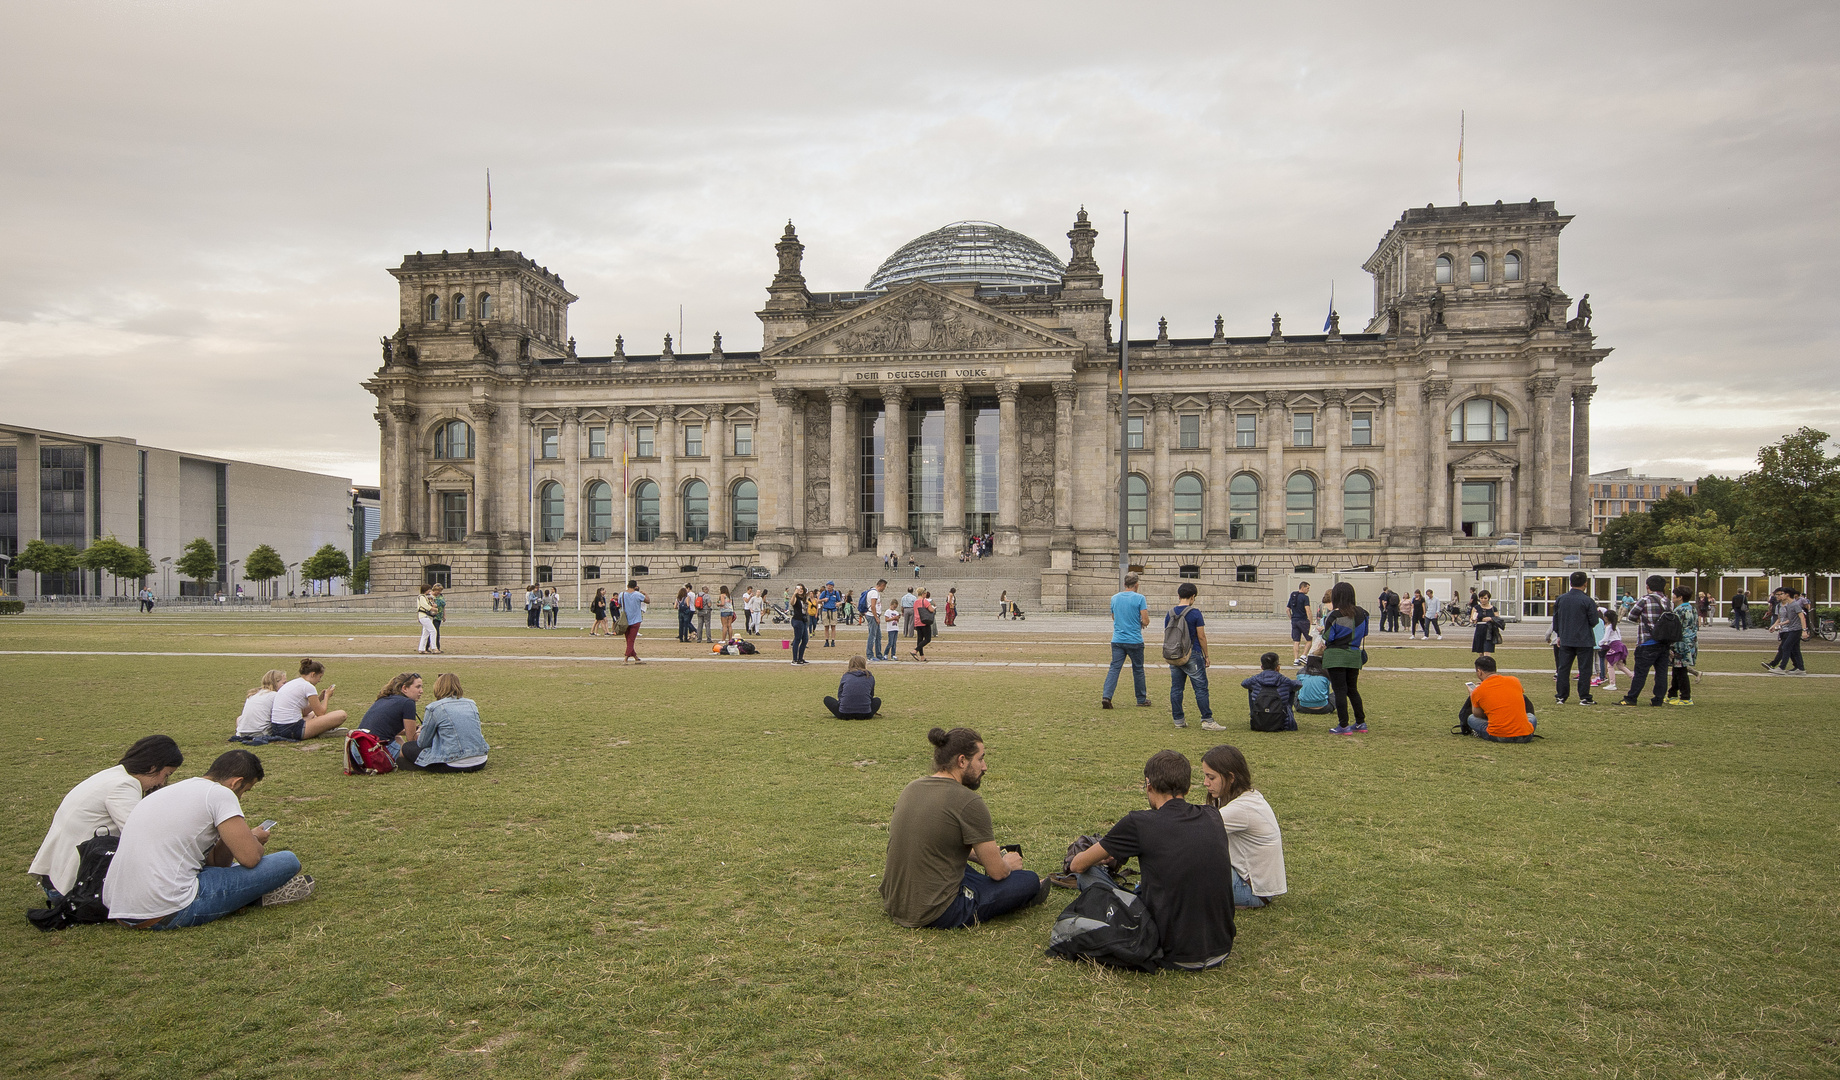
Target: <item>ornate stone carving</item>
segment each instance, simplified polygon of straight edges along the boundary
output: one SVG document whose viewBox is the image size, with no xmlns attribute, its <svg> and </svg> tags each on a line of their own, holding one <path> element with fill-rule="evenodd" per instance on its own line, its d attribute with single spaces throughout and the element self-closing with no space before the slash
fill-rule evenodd
<svg viewBox="0 0 1840 1080">
<path fill-rule="evenodd" d="M 1596 384 L 1583 384 L 1572 389 L 1572 398 L 1575 404 L 1581 404 L 1588 405 L 1598 388 Z"/>
<path fill-rule="evenodd" d="M 1101 271 L 1092 254 L 1096 241 L 1097 232 L 1091 225 L 1086 211 L 1083 206 L 1078 213 L 1074 227 L 1066 234 L 1070 242 L 1072 257 L 1066 267 L 1066 276 L 1097 274 Z"/>
<path fill-rule="evenodd" d="M 472 403 L 469 407 L 469 411 L 478 425 L 488 427 L 499 411 L 497 404 L 489 400 L 480 400 Z"/>
<path fill-rule="evenodd" d="M 1281 316 L 1279 313 L 1274 313 L 1272 320 L 1272 326 L 1270 339 L 1273 341 L 1282 341 Z"/>
<path fill-rule="evenodd" d="M 1051 391 L 1056 402 L 1071 404 L 1076 400 L 1077 390 L 1075 383 L 1069 380 L 1054 381 L 1051 385 Z"/>
<path fill-rule="evenodd" d="M 801 272 L 802 254 L 804 247 L 797 237 L 793 223 L 789 220 L 782 237 L 775 247 L 778 258 L 778 271 L 772 282 L 775 287 L 801 288 L 806 284 Z"/>
<path fill-rule="evenodd" d="M 521 406 L 519 409 L 519 416 L 522 422 L 527 425 L 534 422 L 540 410 L 531 406 Z"/>
<path fill-rule="evenodd" d="M 1559 381 L 1555 376 L 1547 375 L 1530 377 L 1526 382 L 1525 387 L 1529 396 L 1536 398 L 1550 398 L 1555 392 Z"/>
<path fill-rule="evenodd" d="M 955 383 L 942 384 L 941 391 L 945 402 L 949 407 L 962 408 L 967 398 L 967 391 L 963 384 Z"/>
<path fill-rule="evenodd" d="M 1171 344 L 1167 328 L 1167 321 L 1166 317 L 1159 318 L 1158 331 L 1156 342 L 1157 346 L 1170 346 Z"/>
<path fill-rule="evenodd" d="M 1022 475 L 1020 485 L 1020 524 L 1026 527 L 1044 527 L 1053 525 L 1053 489 L 1055 449 L 1055 400 L 1048 396 L 1020 397 L 1018 404 L 1018 421 Z"/>
<path fill-rule="evenodd" d="M 679 407 L 674 404 L 665 404 L 658 406 L 657 411 L 658 416 L 661 421 L 668 420 L 674 420 Z"/>
<path fill-rule="evenodd" d="M 1438 402 L 1447 398 L 1451 389 L 1451 383 L 1447 380 L 1432 380 L 1426 382 L 1421 389 L 1421 397 L 1427 402 Z"/>
<path fill-rule="evenodd" d="M 1215 391 L 1208 394 L 1208 399 L 1211 406 L 1217 408 L 1230 408 L 1232 395 L 1227 392 Z"/>
<path fill-rule="evenodd" d="M 412 424 L 416 421 L 417 412 L 414 407 L 406 404 L 394 403 L 389 406 L 389 411 L 392 418 L 399 423 Z"/>
<path fill-rule="evenodd" d="M 670 359 L 674 358 L 673 345 L 673 339 L 671 334 L 667 333 L 664 337 L 663 345 L 660 359 Z"/>
<path fill-rule="evenodd" d="M 1214 325 L 1213 341 L 1217 343 L 1224 342 L 1225 338 L 1224 331 L 1224 316 L 1217 315 Z"/>
<path fill-rule="evenodd" d="M 713 337 L 712 351 L 709 358 L 714 361 L 718 361 L 723 359 L 722 340 L 722 335 L 717 331 Z"/>
<path fill-rule="evenodd" d="M 881 397 L 887 411 L 904 410 L 911 399 L 911 395 L 906 387 L 901 385 L 890 385 L 881 388 Z"/>
<path fill-rule="evenodd" d="M 988 349 L 1012 344 L 1020 340 L 1006 330 L 936 296 L 921 293 L 905 300 L 892 310 L 854 325 L 834 340 L 841 352 L 861 354 Z"/>
<path fill-rule="evenodd" d="M 1397 388 L 1389 386 L 1382 389 L 1381 394 L 1384 405 L 1389 408 L 1395 406 L 1397 398 Z"/>
<path fill-rule="evenodd" d="M 567 424 L 573 424 L 578 421 L 580 414 L 580 408 L 572 406 L 567 406 L 558 410 L 561 421 Z"/>
<path fill-rule="evenodd" d="M 472 329 L 472 338 L 477 358 L 494 363 L 498 362 L 500 358 L 498 352 L 486 333 L 483 324 L 475 322 Z"/>
<path fill-rule="evenodd" d="M 1439 289 L 1434 289 L 1429 300 L 1429 321 L 1428 328 L 1440 328 L 1445 326 L 1444 316 L 1446 301 L 1443 291 Z"/>
<path fill-rule="evenodd" d="M 1323 395 L 1325 404 L 1331 406 L 1339 408 L 1345 406 L 1347 401 L 1347 392 L 1339 388 L 1332 388 L 1324 391 Z"/>
<path fill-rule="evenodd" d="M 848 468 L 851 462 L 832 462 L 830 450 L 831 417 L 828 409 L 812 410 L 806 421 L 805 460 L 805 493 L 803 511 L 803 528 L 814 531 L 827 531 L 829 526 L 830 492 L 833 481 L 838 478 L 832 475 L 833 463 L 840 471 Z"/>
<path fill-rule="evenodd" d="M 847 387 L 834 386 L 826 388 L 825 393 L 829 401 L 833 404 L 841 403 L 847 406 L 853 397 L 853 391 Z"/>
<path fill-rule="evenodd" d="M 772 392 L 775 402 L 783 408 L 797 410 L 802 408 L 804 403 L 804 392 L 797 389 L 785 387 L 775 387 Z"/>
<path fill-rule="evenodd" d="M 1003 380 L 996 383 L 996 390 L 999 400 L 1015 401 L 1020 395 L 1021 387 L 1020 383 L 1012 380 Z"/>
<path fill-rule="evenodd" d="M 622 405 L 610 406 L 607 411 L 610 423 L 622 423 L 626 422 L 628 414 L 628 406 Z"/>
<path fill-rule="evenodd" d="M 1288 392 L 1280 390 L 1267 390 L 1264 395 L 1267 408 L 1274 410 L 1282 410 L 1288 406 Z"/>
<path fill-rule="evenodd" d="M 393 362 L 394 358 L 394 343 L 391 338 L 387 337 L 380 338 L 382 350 L 382 356 L 383 362 L 387 365 Z"/>
<path fill-rule="evenodd" d="M 623 336 L 617 334 L 616 339 L 616 344 L 613 356 L 619 359 L 624 359 L 625 357 L 623 342 Z"/>
<path fill-rule="evenodd" d="M 390 412 L 385 408 L 381 407 L 374 411 L 373 415 L 380 428 L 386 430 L 390 419 Z"/>
<path fill-rule="evenodd" d="M 1155 412 L 1166 413 L 1173 409 L 1174 394 L 1162 393 L 1152 395 L 1152 405 Z"/>
</svg>

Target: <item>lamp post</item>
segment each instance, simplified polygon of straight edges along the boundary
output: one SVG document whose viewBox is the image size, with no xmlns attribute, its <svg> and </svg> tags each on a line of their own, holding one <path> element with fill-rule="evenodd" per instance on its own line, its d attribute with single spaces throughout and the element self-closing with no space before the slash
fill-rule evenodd
<svg viewBox="0 0 1840 1080">
<path fill-rule="evenodd" d="M 170 584 L 170 571 L 173 557 L 164 557 L 159 560 L 162 569 L 163 589 L 162 587 L 163 599 L 171 599 Z"/>
</svg>

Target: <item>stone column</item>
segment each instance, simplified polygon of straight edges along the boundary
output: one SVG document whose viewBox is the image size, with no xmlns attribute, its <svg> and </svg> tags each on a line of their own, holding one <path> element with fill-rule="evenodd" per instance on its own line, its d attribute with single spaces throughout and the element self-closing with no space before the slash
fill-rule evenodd
<svg viewBox="0 0 1840 1080">
<path fill-rule="evenodd" d="M 1210 547 L 1224 547 L 1229 543 L 1230 529 L 1228 486 L 1230 481 L 1227 450 L 1234 437 L 1229 413 L 1230 395 L 1224 392 L 1211 392 L 1209 396 L 1210 411 L 1209 450 L 1209 474 L 1205 495 L 1207 542 Z"/>
<path fill-rule="evenodd" d="M 400 530 L 395 523 L 401 514 L 400 500 L 392 489 L 400 471 L 394 426 L 388 406 L 380 405 L 373 415 L 380 430 L 380 519 L 379 540 Z M 30 538 L 22 528 L 19 534 L 19 545 L 22 549 L 25 541 Z"/>
<path fill-rule="evenodd" d="M 629 450 L 628 436 L 627 406 L 614 406 L 608 409 L 608 452 L 616 467 L 610 487 L 614 484 L 622 485 L 614 488 L 616 505 L 620 508 L 611 524 L 616 533 L 609 539 L 616 540 L 623 539 L 628 532 L 632 498 L 629 488 L 629 471 L 626 461 Z"/>
<path fill-rule="evenodd" d="M 944 482 L 942 524 L 939 535 L 937 554 L 940 558 L 954 557 L 963 550 L 966 538 L 964 525 L 965 467 L 965 441 L 964 412 L 967 394 L 962 384 L 946 384 L 941 387 L 944 400 Z"/>
<path fill-rule="evenodd" d="M 423 531 L 418 522 L 419 494 L 421 490 L 419 449 L 414 430 L 417 414 L 414 408 L 406 404 L 392 404 L 390 411 L 394 432 L 393 441 L 396 447 L 397 467 L 389 480 L 395 491 L 398 510 L 396 516 L 396 531 L 405 537 L 419 537 Z"/>
<path fill-rule="evenodd" d="M 1021 449 L 1016 403 L 1022 387 L 1017 381 L 1005 380 L 996 384 L 999 401 L 998 518 L 996 542 L 998 554 L 1015 555 L 1021 553 L 1020 520 Z"/>
<path fill-rule="evenodd" d="M 1446 404 L 1450 389 L 1449 381 L 1434 381 L 1425 383 L 1420 392 L 1425 405 L 1427 439 L 1429 444 L 1425 493 L 1429 500 L 1426 528 L 1428 533 L 1445 539 L 1452 534 L 1452 482 L 1448 467 L 1449 434 Z"/>
<path fill-rule="evenodd" d="M 16 453 L 17 551 L 23 551 L 31 539 L 42 539 L 42 485 L 40 441 L 36 434 L 20 433 L 15 436 Z M 22 581 L 30 581 L 29 585 L 22 584 L 19 589 L 20 595 L 42 595 L 42 575 L 31 571 L 19 571 Z M 175 588 L 182 579 L 175 568 L 163 576 Z M 181 547 L 171 553 L 175 564 L 189 538 L 181 537 L 178 541 Z M 159 555 L 151 552 L 157 568 Z"/>
<path fill-rule="evenodd" d="M 880 553 L 906 553 L 912 544 L 908 523 L 909 471 L 906 422 L 906 413 L 909 397 L 906 386 L 894 385 L 882 388 L 885 417 L 884 466 L 884 506 L 879 548 Z"/>
<path fill-rule="evenodd" d="M 803 422 L 803 392 L 789 388 L 774 388 L 773 393 L 774 402 L 779 406 L 779 449 L 774 476 L 777 489 L 775 493 L 776 530 L 783 544 L 793 545 L 796 528 L 795 508 L 803 497 L 797 482 L 797 429 Z"/>
<path fill-rule="evenodd" d="M 1575 532 L 1588 533 L 1591 525 L 1590 472 L 1590 403 L 1596 389 L 1595 383 L 1575 386 L 1572 392 L 1573 417 L 1571 454 L 1570 513 L 1570 526 Z"/>
<path fill-rule="evenodd" d="M 1339 539 L 1343 537 L 1343 518 L 1342 487 L 1344 427 L 1346 392 L 1340 389 L 1327 389 L 1324 394 L 1324 429 L 1325 463 L 1321 486 L 1320 499 L 1322 528 L 1318 536 L 1324 539 Z"/>
<path fill-rule="evenodd" d="M 655 437 L 655 448 L 659 457 L 658 478 L 660 489 L 660 544 L 675 545 L 680 539 L 681 505 L 676 467 L 678 444 L 678 430 L 675 405 L 665 404 L 658 408 L 658 430 Z"/>
<path fill-rule="evenodd" d="M 1073 418 L 1077 387 L 1072 380 L 1055 381 L 1051 386 L 1056 407 L 1054 436 L 1053 519 L 1054 531 L 1052 547 L 1070 549 L 1074 546 L 1072 501 L 1074 492 L 1073 445 Z"/>
<path fill-rule="evenodd" d="M 1397 449 L 1397 391 L 1395 387 L 1385 387 L 1382 391 L 1383 403 L 1380 411 L 1382 419 L 1383 461 L 1385 476 L 1382 481 L 1383 491 L 1377 501 L 1376 537 L 1385 536 L 1400 526 L 1398 493 L 1409 480 L 1399 473 Z"/>
<path fill-rule="evenodd" d="M 472 534 L 495 546 L 500 510 L 494 482 L 498 441 L 494 436 L 493 426 L 498 410 L 497 405 L 489 401 L 477 401 L 469 407 L 474 427 L 474 471 L 472 519 Z"/>
<path fill-rule="evenodd" d="M 580 409 L 571 406 L 560 409 L 559 446 L 563 474 L 564 506 L 563 541 L 573 543 L 580 534 L 580 504 L 582 497 L 580 477 L 579 419 Z"/>
<path fill-rule="evenodd" d="M 1173 394 L 1154 394 L 1152 398 L 1153 467 L 1148 504 L 1150 533 L 1150 543 L 1155 546 L 1169 546 L 1172 542 L 1172 503 L 1170 467 L 1170 434 L 1172 426 Z"/>
<path fill-rule="evenodd" d="M 710 405 L 703 446 L 708 462 L 706 477 L 709 493 L 708 519 L 709 523 L 708 546 L 716 548 L 724 547 L 729 535 L 729 504 L 727 490 L 726 459 L 726 406 L 720 403 Z"/>
<path fill-rule="evenodd" d="M 830 467 L 831 471 L 829 517 L 830 538 L 826 541 L 825 554 L 831 557 L 839 557 L 849 553 L 849 476 L 853 463 L 850 447 L 848 422 L 853 393 L 848 387 L 832 386 L 825 390 L 830 406 Z"/>
<path fill-rule="evenodd" d="M 1554 468 L 1552 426 L 1557 378 L 1550 375 L 1540 375 L 1527 380 L 1525 385 L 1531 413 L 1533 446 L 1530 490 L 1532 498 L 1532 517 L 1524 526 L 1528 528 L 1540 528 L 1551 524 L 1554 515 L 1550 497 L 1552 486 L 1550 479 Z"/>
<path fill-rule="evenodd" d="M 1262 537 L 1266 543 L 1283 543 L 1286 537 L 1285 496 L 1286 477 L 1284 471 L 1283 451 L 1285 440 L 1289 433 L 1287 400 L 1289 395 L 1283 390 L 1266 391 L 1266 428 L 1265 433 L 1267 460 L 1261 515 L 1263 519 Z"/>
</svg>

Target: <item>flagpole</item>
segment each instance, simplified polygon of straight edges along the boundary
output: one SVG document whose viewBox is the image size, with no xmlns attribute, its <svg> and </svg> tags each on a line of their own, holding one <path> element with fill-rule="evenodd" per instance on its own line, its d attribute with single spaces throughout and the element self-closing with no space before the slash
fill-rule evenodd
<svg viewBox="0 0 1840 1080">
<path fill-rule="evenodd" d="M 487 214 L 485 251 L 491 251 L 492 216 L 490 175 L 489 167 L 486 171 L 486 206 Z"/>
<path fill-rule="evenodd" d="M 1118 528 L 1119 562 L 1119 590 L 1124 589 L 1124 580 L 1129 568 L 1128 516 L 1129 442 L 1128 434 L 1130 410 L 1128 384 L 1129 350 L 1128 323 L 1128 226 L 1129 210 L 1123 212 L 1122 254 L 1120 288 L 1120 390 L 1121 394 L 1119 448 L 1120 475 L 1118 493 L 1119 505 Z"/>
<path fill-rule="evenodd" d="M 1464 149 L 1466 121 L 1465 111 L 1460 110 L 1460 130 L 1458 160 L 1458 172 L 1457 176 L 1459 197 L 1459 204 L 1464 202 L 1463 181 Z"/>
</svg>

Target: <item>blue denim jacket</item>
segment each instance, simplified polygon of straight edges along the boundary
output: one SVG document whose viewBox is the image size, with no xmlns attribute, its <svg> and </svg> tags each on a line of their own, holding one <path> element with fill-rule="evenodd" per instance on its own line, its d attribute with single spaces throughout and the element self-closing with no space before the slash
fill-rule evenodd
<svg viewBox="0 0 1840 1080">
<path fill-rule="evenodd" d="M 482 735 L 480 716 L 475 702 L 466 698 L 446 698 L 435 701 L 427 707 L 417 740 L 423 747 L 416 761 L 417 765 L 439 764 L 487 754 L 488 746 Z"/>
</svg>

